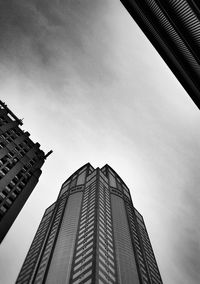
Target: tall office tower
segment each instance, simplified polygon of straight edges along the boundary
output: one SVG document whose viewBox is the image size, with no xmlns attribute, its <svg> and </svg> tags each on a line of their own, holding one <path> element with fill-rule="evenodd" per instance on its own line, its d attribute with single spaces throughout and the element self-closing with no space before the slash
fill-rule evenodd
<svg viewBox="0 0 200 284">
<path fill-rule="evenodd" d="M 142 216 L 133 206 L 129 190 L 125 184 L 115 171 L 106 164 L 102 169 L 94 169 L 90 164 L 86 164 L 78 170 L 65 181 L 62 186 L 56 202 L 51 205 L 45 212 L 25 260 L 16 282 L 18 284 L 33 283 L 64 284 L 93 283 L 145 284 L 149 283 L 154 284 L 162 283 L 161 278 Z"/>
<path fill-rule="evenodd" d="M 22 121 L 18 119 L 8 107 L 0 100 L 0 242 L 2 241 L 11 226 L 25 203 L 38 181 L 39 177 L 41 174 L 41 168 L 44 162 L 45 157 L 44 152 L 39 149 L 40 145 L 38 143 L 34 143 L 29 137 L 29 133 L 21 130 L 19 126 L 22 125 Z"/>
<path fill-rule="evenodd" d="M 166 62 L 182 85 L 199 108 L 200 108 L 200 0 L 125 0 L 121 0 L 122 3 L 127 9 L 131 15 Z"/>
</svg>

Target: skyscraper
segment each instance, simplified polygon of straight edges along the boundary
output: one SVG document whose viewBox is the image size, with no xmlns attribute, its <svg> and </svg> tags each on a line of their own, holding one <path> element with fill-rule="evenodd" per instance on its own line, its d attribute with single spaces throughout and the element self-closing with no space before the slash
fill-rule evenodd
<svg viewBox="0 0 200 284">
<path fill-rule="evenodd" d="M 45 156 L 43 151 L 39 149 L 40 145 L 38 143 L 34 143 L 29 137 L 29 133 L 23 131 L 19 126 L 23 124 L 6 105 L 6 104 L 0 101 L 0 242 L 2 241 L 11 226 L 25 203 L 37 183 L 41 173 L 41 168 L 44 162 Z"/>
<path fill-rule="evenodd" d="M 162 283 L 161 277 L 158 268 L 143 219 L 141 215 L 133 206 L 129 190 L 117 173 L 107 165 L 100 169 L 95 169 L 88 163 L 79 169 L 64 182 L 57 199 L 45 212 L 20 272 L 16 284 L 35 283 L 61 284 L 96 283 L 145 284 L 149 283 L 158 284 Z"/>
<path fill-rule="evenodd" d="M 183 86 L 197 106 L 200 108 L 200 1 L 194 0 L 125 0 L 121 0 L 122 4 L 126 7 L 130 14 L 137 23 L 154 46 L 171 69 L 174 74 Z"/>
</svg>

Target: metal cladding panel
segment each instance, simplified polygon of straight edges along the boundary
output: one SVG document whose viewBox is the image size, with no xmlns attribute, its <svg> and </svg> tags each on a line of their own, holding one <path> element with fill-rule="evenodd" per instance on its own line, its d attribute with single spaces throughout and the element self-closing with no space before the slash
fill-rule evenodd
<svg viewBox="0 0 200 284">
<path fill-rule="evenodd" d="M 124 202 L 122 198 L 112 194 L 111 195 L 112 214 L 113 220 L 114 237 L 116 252 L 117 265 L 119 280 L 119 284 L 139 284 L 139 280 L 135 260 L 135 258 L 131 241 L 127 218 L 125 208 Z"/>
<path fill-rule="evenodd" d="M 127 9 L 131 15 L 143 31 L 160 54 L 171 69 L 172 71 L 188 93 L 196 104 L 199 109 L 200 107 L 200 67 L 200 55 L 199 48 L 200 40 L 199 33 L 200 29 L 199 12 L 199 1 L 193 0 L 167 0 L 163 1 L 159 0 L 121 0 L 122 3 Z"/>
<path fill-rule="evenodd" d="M 71 195 L 68 200 L 63 219 L 58 236 L 56 244 L 54 250 L 48 273 L 47 279 L 46 279 L 45 283 L 52 284 L 65 284 L 69 283 L 69 278 L 71 269 L 71 265 L 73 256 L 74 248 L 76 237 L 78 223 L 82 198 L 82 192 L 78 192 Z"/>
<path fill-rule="evenodd" d="M 32 283 L 32 282 L 37 265 L 40 258 L 40 255 L 45 242 L 46 237 L 48 233 L 48 232 L 55 206 L 54 202 L 45 212 L 43 217 L 41 221 L 35 236 L 28 253 L 22 267 L 17 279 L 16 284 L 28 283 Z M 23 281 L 26 279 L 26 282 Z"/>
</svg>

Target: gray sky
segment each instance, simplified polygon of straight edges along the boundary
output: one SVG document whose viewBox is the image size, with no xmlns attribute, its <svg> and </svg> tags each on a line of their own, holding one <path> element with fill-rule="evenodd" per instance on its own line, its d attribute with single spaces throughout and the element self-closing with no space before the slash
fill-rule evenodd
<svg viewBox="0 0 200 284">
<path fill-rule="evenodd" d="M 30 132 L 33 140 L 38 141 L 45 152 L 53 148 L 54 153 L 48 158 L 43 168 L 43 173 L 37 186 L 0 247 L 0 283 L 9 284 L 15 281 L 44 211 L 56 198 L 61 185 L 66 178 L 86 162 L 90 162 L 95 167 L 100 167 L 107 163 L 116 170 L 131 190 L 134 205 L 144 217 L 163 280 L 165 284 L 198 284 L 200 267 L 199 220 L 200 195 L 199 191 L 200 175 L 199 157 L 200 153 L 200 112 L 119 1 L 111 0 L 42 0 L 0 0 L 0 85 L 1 97 L 20 118 L 24 118 L 24 129 Z"/>
</svg>

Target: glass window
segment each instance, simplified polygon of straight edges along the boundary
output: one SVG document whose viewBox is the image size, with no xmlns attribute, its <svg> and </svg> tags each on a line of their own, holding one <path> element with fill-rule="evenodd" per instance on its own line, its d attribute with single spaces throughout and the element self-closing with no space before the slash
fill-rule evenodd
<svg viewBox="0 0 200 284">
<path fill-rule="evenodd" d="M 122 186 L 120 182 L 120 180 L 117 181 L 117 186 L 120 191 L 122 191 Z"/>
<path fill-rule="evenodd" d="M 143 218 L 141 214 L 135 209 L 135 213 L 138 218 L 142 221 L 143 221 Z"/>
<path fill-rule="evenodd" d="M 87 182 L 87 186 L 88 186 L 94 182 L 96 181 L 96 176 L 95 176 Z"/>
<path fill-rule="evenodd" d="M 6 212 L 8 210 L 3 206 L 0 207 L 0 208 L 2 212 Z"/>
<path fill-rule="evenodd" d="M 90 174 L 87 178 L 87 180 L 89 180 L 96 175 L 97 171 L 95 169 L 92 174 Z"/>
<path fill-rule="evenodd" d="M 114 177 L 111 173 L 109 173 L 109 177 L 110 185 L 111 187 L 115 187 L 116 189 L 116 181 Z"/>
<path fill-rule="evenodd" d="M 85 282 L 83 283 L 86 284 L 90 284 L 92 281 L 92 279 L 90 279 Z"/>
<path fill-rule="evenodd" d="M 85 181 L 86 172 L 85 171 L 83 172 L 78 176 L 77 185 L 83 184 Z"/>
<path fill-rule="evenodd" d="M 69 188 L 69 184 L 65 185 L 67 186 L 62 187 L 60 194 L 61 195 L 65 193 L 68 189 Z"/>
<path fill-rule="evenodd" d="M 63 187 L 67 187 L 69 185 L 70 181 L 71 180 L 66 181 L 62 186 Z"/>
<path fill-rule="evenodd" d="M 76 184 L 76 178 L 72 180 L 70 186 L 70 188 L 74 187 Z"/>
</svg>

